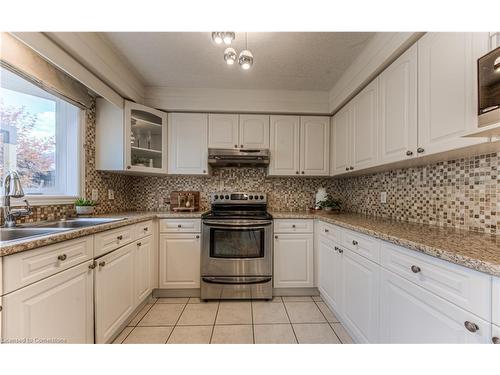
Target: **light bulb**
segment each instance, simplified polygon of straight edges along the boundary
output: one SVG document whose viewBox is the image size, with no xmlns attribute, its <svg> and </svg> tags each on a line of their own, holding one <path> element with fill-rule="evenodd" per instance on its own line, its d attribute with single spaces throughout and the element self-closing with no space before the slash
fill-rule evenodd
<svg viewBox="0 0 500 375">
<path fill-rule="evenodd" d="M 238 61 L 242 69 L 246 70 L 250 69 L 253 64 L 253 57 L 252 53 L 248 50 L 244 50 L 240 53 Z"/>
<path fill-rule="evenodd" d="M 223 36 L 221 32 L 212 32 L 212 37 L 213 41 L 217 44 L 221 44 L 223 41 Z"/>
<path fill-rule="evenodd" d="M 235 38 L 235 33 L 233 32 L 224 32 L 222 37 L 223 41 L 226 45 L 230 45 Z"/>
<path fill-rule="evenodd" d="M 236 52 L 234 48 L 229 47 L 225 49 L 224 54 L 224 59 L 228 65 L 232 65 L 235 63 L 237 55 L 236 56 Z"/>
</svg>

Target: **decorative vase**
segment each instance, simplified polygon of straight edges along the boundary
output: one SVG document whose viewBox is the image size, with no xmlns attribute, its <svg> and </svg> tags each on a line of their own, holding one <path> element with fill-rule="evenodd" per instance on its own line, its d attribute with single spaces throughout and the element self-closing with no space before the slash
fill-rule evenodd
<svg viewBox="0 0 500 375">
<path fill-rule="evenodd" d="M 319 206 L 319 203 L 326 199 L 327 197 L 327 193 L 325 188 L 321 187 L 319 187 L 315 197 L 315 202 L 316 206 Z"/>
<path fill-rule="evenodd" d="M 92 215 L 94 212 L 94 206 L 75 206 L 77 215 Z"/>
</svg>

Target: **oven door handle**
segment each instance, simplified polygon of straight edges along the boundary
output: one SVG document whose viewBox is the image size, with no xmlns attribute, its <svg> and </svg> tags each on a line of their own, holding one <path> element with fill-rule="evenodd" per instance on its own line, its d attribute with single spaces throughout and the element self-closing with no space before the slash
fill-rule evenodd
<svg viewBox="0 0 500 375">
<path fill-rule="evenodd" d="M 213 284 L 225 284 L 229 285 L 240 284 L 258 284 L 270 282 L 273 278 L 269 276 L 265 276 L 263 277 L 202 277 L 202 281 Z"/>
<path fill-rule="evenodd" d="M 253 227 L 257 227 L 268 226 L 272 224 L 272 220 L 264 220 L 242 221 L 232 221 L 212 220 L 204 220 L 202 224 L 209 226 L 230 228 L 229 227 L 237 228 L 242 227 L 248 228 Z"/>
</svg>

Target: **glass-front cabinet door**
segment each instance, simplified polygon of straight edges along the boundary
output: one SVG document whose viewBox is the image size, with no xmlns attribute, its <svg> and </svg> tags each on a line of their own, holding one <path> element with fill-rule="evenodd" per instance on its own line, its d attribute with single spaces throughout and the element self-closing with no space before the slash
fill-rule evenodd
<svg viewBox="0 0 500 375">
<path fill-rule="evenodd" d="M 167 173 L 167 114 L 163 112 L 133 102 L 125 101 L 125 141 L 128 143 L 125 145 L 127 170 L 133 172 L 160 173 Z"/>
</svg>

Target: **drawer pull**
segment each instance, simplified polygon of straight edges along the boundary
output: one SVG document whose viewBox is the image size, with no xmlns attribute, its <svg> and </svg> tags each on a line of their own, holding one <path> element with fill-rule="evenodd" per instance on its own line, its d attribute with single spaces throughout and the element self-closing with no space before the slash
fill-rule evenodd
<svg viewBox="0 0 500 375">
<path fill-rule="evenodd" d="M 324 229 L 324 232 L 327 233 L 330 231 L 328 229 Z"/>
<path fill-rule="evenodd" d="M 143 243 L 139 242 L 138 241 L 137 246 L 141 246 L 142 244 Z"/>
<path fill-rule="evenodd" d="M 196 239 L 199 239 L 201 237 L 198 235 L 196 235 Z"/>
<path fill-rule="evenodd" d="M 96 268 L 97 264 L 97 263 L 98 262 L 94 261 L 88 266 L 89 270 L 90 268 L 91 270 Z"/>
<path fill-rule="evenodd" d="M 177 227 L 180 228 L 183 226 L 180 224 L 179 223 Z"/>
<path fill-rule="evenodd" d="M 352 244 L 356 246 L 357 244 L 358 246 L 358 241 L 354 240 L 353 239 Z"/>
<path fill-rule="evenodd" d="M 500 344 L 500 338 L 498 337 L 493 337 L 492 339 L 492 343 L 495 344 Z"/>
<path fill-rule="evenodd" d="M 296 228 L 296 225 L 294 224 L 293 223 L 292 228 Z"/>
<path fill-rule="evenodd" d="M 278 236 L 276 234 L 274 238 L 277 239 L 278 239 Z"/>
<path fill-rule="evenodd" d="M 465 321 L 464 324 L 465 328 L 469 331 L 473 333 L 477 332 L 479 330 L 479 326 L 478 325 L 474 323 L 469 321 Z"/>
<path fill-rule="evenodd" d="M 67 259 L 67 255 L 66 254 L 62 254 L 57 257 L 57 258 L 59 261 L 63 261 Z"/>
<path fill-rule="evenodd" d="M 122 237 L 124 236 L 120 235 L 118 237 L 117 235 L 117 240 L 120 241 L 124 238 Z"/>
<path fill-rule="evenodd" d="M 414 273 L 418 273 L 421 272 L 421 268 L 415 265 L 412 265 L 411 267 L 411 271 Z"/>
<path fill-rule="evenodd" d="M 336 251 L 340 254 L 344 253 L 343 252 L 343 249 L 340 248 L 336 246 L 334 248 L 335 252 Z"/>
<path fill-rule="evenodd" d="M 106 263 L 105 261 L 101 261 L 100 263 L 99 261 L 99 266 L 102 267 L 103 267 L 107 264 Z"/>
<path fill-rule="evenodd" d="M 143 229 L 146 233 L 148 231 L 148 227 L 146 227 Z"/>
</svg>

